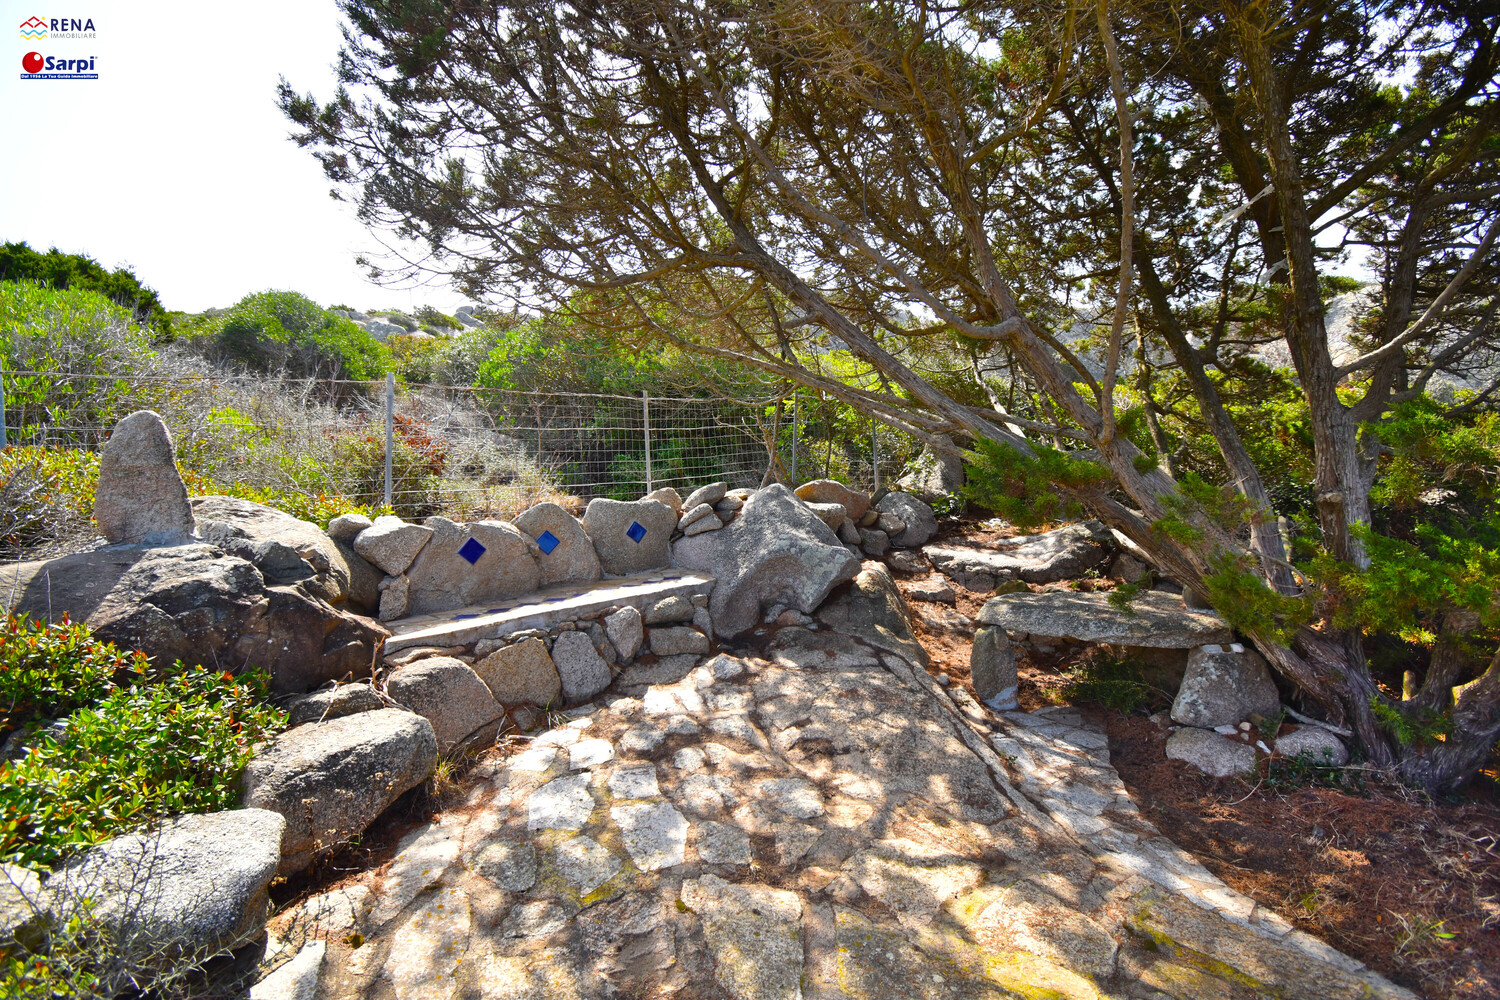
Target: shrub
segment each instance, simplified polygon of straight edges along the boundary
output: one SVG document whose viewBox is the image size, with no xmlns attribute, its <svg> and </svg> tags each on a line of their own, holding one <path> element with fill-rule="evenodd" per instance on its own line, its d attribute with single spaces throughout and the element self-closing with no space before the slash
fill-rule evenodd
<svg viewBox="0 0 1500 1000">
<path fill-rule="evenodd" d="M 231 808 L 239 801 L 239 774 L 252 755 L 252 747 L 284 725 L 286 715 L 264 703 L 265 678 L 257 674 L 237 676 L 176 663 L 170 675 L 114 690 L 91 707 L 73 712 L 61 736 L 41 736 L 23 758 L 0 767 L 0 859 L 35 869 L 53 867 L 72 851 L 166 816 Z"/>
<path fill-rule="evenodd" d="M 92 537 L 92 502 L 98 477 L 99 457 L 97 453 L 75 449 L 14 446 L 0 451 L 0 558 L 17 558 Z"/>
<path fill-rule="evenodd" d="M 143 285 L 127 267 L 108 272 L 92 258 L 77 254 L 65 254 L 55 248 L 44 254 L 31 249 L 25 242 L 0 244 L 0 280 L 33 282 L 54 289 L 74 289 L 99 293 L 117 305 L 128 310 L 137 322 L 148 322 L 164 332 L 170 332 L 170 320 L 155 291 Z"/>
<path fill-rule="evenodd" d="M 352 320 L 334 315 L 298 293 L 287 291 L 268 291 L 250 295 L 219 315 L 202 317 L 186 332 L 192 341 L 206 349 L 212 360 L 240 365 L 256 372 L 284 371 L 299 378 L 372 380 L 390 370 L 389 350 Z"/>
<path fill-rule="evenodd" d="M 10 616 L 0 630 L 0 734 L 42 719 L 54 719 L 99 701 L 118 687 L 145 675 L 149 665 L 141 653 L 123 653 L 111 644 L 94 640 L 87 626 L 67 621 L 48 623 Z"/>
</svg>

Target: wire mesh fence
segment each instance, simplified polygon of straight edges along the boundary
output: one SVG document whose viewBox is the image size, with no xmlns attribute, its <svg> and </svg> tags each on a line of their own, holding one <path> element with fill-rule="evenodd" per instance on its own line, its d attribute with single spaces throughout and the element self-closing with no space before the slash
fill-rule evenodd
<svg viewBox="0 0 1500 1000">
<path fill-rule="evenodd" d="M 372 509 L 387 505 L 407 518 L 439 513 L 462 519 L 511 516 L 541 500 L 554 500 L 576 511 L 596 496 L 631 500 L 664 485 L 685 491 L 717 479 L 741 487 L 759 486 L 767 475 L 796 482 L 829 475 L 865 489 L 890 482 L 915 448 L 913 443 L 834 402 L 810 394 L 775 400 L 542 393 L 439 385 L 398 385 L 389 402 L 380 383 L 311 380 L 197 371 L 121 376 L 51 371 L 0 371 L 0 442 L 25 448 L 91 454 L 101 449 L 117 419 L 139 408 L 159 411 L 173 434 L 180 463 L 194 492 L 227 491 L 277 497 L 339 497 Z"/>
</svg>

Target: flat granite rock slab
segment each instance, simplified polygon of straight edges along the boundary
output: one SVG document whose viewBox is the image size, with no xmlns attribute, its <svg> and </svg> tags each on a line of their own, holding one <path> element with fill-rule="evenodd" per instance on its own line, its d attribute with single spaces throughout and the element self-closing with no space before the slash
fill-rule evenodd
<svg viewBox="0 0 1500 1000">
<path fill-rule="evenodd" d="M 1065 591 L 1047 591 L 1039 593 L 1011 593 L 987 601 L 977 618 L 979 624 L 1003 627 L 1010 632 L 1021 632 L 1082 642 L 1154 648 L 1186 649 L 1206 644 L 1231 643 L 1232 630 L 1216 613 L 1185 608 L 1181 595 L 1149 590 L 1131 600 L 1129 610 L 1123 610 L 1110 603 L 1108 594 Z"/>
<path fill-rule="evenodd" d="M 386 655 L 414 646 L 455 646 L 535 628 L 545 629 L 563 620 L 589 615 L 613 606 L 648 607 L 666 597 L 708 595 L 714 588 L 714 577 L 700 572 L 676 569 L 665 569 L 627 577 L 564 584 L 488 604 L 445 612 L 416 615 L 385 623 L 393 635 L 385 644 Z"/>
</svg>

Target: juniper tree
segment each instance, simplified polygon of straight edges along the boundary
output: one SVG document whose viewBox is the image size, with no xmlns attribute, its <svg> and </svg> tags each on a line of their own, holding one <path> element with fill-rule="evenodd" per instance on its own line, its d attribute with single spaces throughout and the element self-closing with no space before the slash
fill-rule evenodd
<svg viewBox="0 0 1500 1000">
<path fill-rule="evenodd" d="M 1453 583 L 1411 614 L 1416 643 L 1461 652 L 1418 668 L 1406 695 L 1379 687 L 1364 654 L 1374 623 L 1349 595 L 1378 590 L 1372 491 L 1391 462 L 1435 463 L 1386 438 L 1411 421 L 1434 374 L 1469 370 L 1495 346 L 1495 240 L 1500 228 L 1496 16 L 1462 5 L 1406 3 L 928 3 L 632 0 L 559 3 L 346 0 L 340 91 L 324 104 L 282 82 L 282 108 L 364 220 L 427 246 L 421 267 L 449 272 L 469 292 L 560 304 L 616 333 L 646 334 L 821 390 L 918 437 L 948 432 L 974 444 L 981 480 L 1018 492 L 1057 489 L 1140 544 L 1173 577 L 1208 594 L 1295 687 L 1353 730 L 1368 757 L 1434 789 L 1464 781 L 1500 734 L 1500 675 L 1493 599 L 1474 596 L 1495 578 L 1451 551 L 1442 564 Z M 1290 566 L 1273 485 L 1286 477 L 1257 436 L 1269 406 L 1293 398 L 1304 419 L 1309 524 L 1321 571 Z M 1343 354 L 1331 349 L 1324 294 L 1352 247 L 1379 279 L 1372 320 Z M 832 376 L 823 360 L 830 346 L 846 346 L 877 378 L 856 385 Z M 1080 310 L 1099 317 L 1099 349 L 1086 358 L 1068 335 Z M 979 399 L 922 361 L 970 358 Z M 1284 349 L 1294 374 L 1277 374 L 1253 353 L 1270 344 Z M 1496 386 L 1487 382 L 1458 406 L 1482 409 Z M 1469 513 L 1493 517 L 1487 491 Z M 1007 372 L 1005 400 L 986 379 Z"/>
</svg>

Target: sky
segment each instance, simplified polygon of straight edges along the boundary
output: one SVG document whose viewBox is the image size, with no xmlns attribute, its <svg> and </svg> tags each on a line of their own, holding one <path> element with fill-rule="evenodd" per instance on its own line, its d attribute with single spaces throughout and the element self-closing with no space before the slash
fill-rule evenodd
<svg viewBox="0 0 1500 1000">
<path fill-rule="evenodd" d="M 466 301 L 444 283 L 414 288 L 382 287 L 368 282 L 354 257 L 383 254 L 380 240 L 356 220 L 351 206 L 332 200 L 320 164 L 289 139 L 290 125 L 276 106 L 277 79 L 284 74 L 296 89 L 326 99 L 334 92 L 340 17 L 333 0 L 266 0 L 245 4 L 136 0 L 128 4 L 2 0 L 0 98 L 13 120 L 0 161 L 0 240 L 87 254 L 107 267 L 130 266 L 142 282 L 158 291 L 166 308 L 193 312 L 231 305 L 247 294 L 271 288 L 298 290 L 324 305 L 407 309 L 427 303 L 449 312 Z M 32 52 L 64 59 L 94 58 L 98 80 L 22 80 L 24 56 Z M 20 25 L 32 18 L 94 20 L 95 38 L 22 38 Z"/>
</svg>

